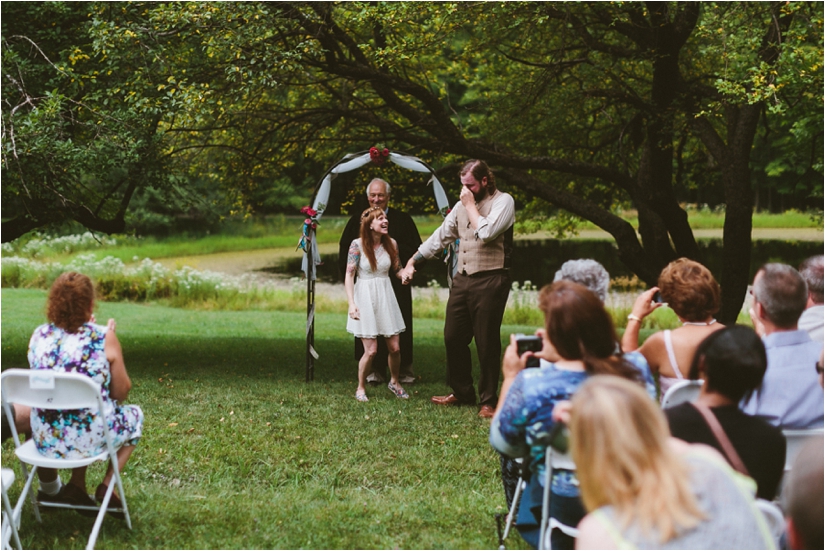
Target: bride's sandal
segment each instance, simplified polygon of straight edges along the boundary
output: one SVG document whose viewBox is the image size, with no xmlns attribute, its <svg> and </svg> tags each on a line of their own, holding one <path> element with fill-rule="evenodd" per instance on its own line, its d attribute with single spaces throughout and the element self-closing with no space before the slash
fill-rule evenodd
<svg viewBox="0 0 825 551">
<path fill-rule="evenodd" d="M 396 397 L 402 399 L 408 399 L 409 397 L 408 393 L 400 386 L 395 386 L 391 381 L 388 385 L 388 389 L 395 394 Z"/>
<path fill-rule="evenodd" d="M 362 402 L 368 402 L 369 400 L 365 393 L 366 392 L 356 392 L 355 397 L 357 401 Z"/>
</svg>

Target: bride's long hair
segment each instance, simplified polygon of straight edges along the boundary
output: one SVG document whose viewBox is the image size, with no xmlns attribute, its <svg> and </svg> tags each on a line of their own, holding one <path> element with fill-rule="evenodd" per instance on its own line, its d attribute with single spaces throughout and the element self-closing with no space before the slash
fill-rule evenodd
<svg viewBox="0 0 825 551">
<path fill-rule="evenodd" d="M 362 245 L 362 252 L 367 258 L 373 271 L 377 270 L 377 263 L 374 250 L 375 242 L 373 239 L 373 233 L 370 228 L 373 221 L 381 216 L 386 216 L 383 209 L 379 207 L 370 207 L 363 212 L 361 216 L 360 236 Z M 398 263 L 398 253 L 391 239 L 388 234 L 381 234 L 381 242 L 386 252 L 390 255 L 391 267 L 396 267 Z"/>
</svg>

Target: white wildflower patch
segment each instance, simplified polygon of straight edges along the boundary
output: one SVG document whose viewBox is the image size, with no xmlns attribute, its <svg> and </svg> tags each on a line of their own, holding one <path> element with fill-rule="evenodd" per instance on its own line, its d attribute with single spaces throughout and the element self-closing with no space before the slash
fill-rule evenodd
<svg viewBox="0 0 825 551">
<path fill-rule="evenodd" d="M 56 237 L 51 237 L 43 235 L 36 235 L 32 238 L 24 242 L 4 243 L 2 247 L 2 253 L 4 257 L 13 255 L 30 258 L 41 258 L 52 255 L 61 254 L 69 254 L 106 247 L 114 246 L 119 243 L 119 238 L 97 235 L 90 232 L 80 234 Z M 128 238 L 121 238 L 120 241 L 124 241 Z"/>
<path fill-rule="evenodd" d="M 207 300 L 217 300 L 239 295 L 275 293 L 277 288 L 274 282 L 262 281 L 251 273 L 236 276 L 186 267 L 173 270 L 147 258 L 135 264 L 127 266 L 122 260 L 109 256 L 98 260 L 92 253 L 78 255 L 66 263 L 43 261 L 15 256 L 3 256 L 2 261 L 2 287 L 25 287 L 48 288 L 61 273 L 75 271 L 89 276 L 96 284 L 98 293 L 103 300 L 148 300 L 162 298 L 170 298 L 183 303 Z M 299 288 L 299 279 L 293 285 L 294 291 Z"/>
</svg>

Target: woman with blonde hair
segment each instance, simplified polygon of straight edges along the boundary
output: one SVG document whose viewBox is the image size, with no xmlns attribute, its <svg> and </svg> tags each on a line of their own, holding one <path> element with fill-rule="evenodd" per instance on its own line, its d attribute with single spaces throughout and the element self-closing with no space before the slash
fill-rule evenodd
<svg viewBox="0 0 825 551">
<path fill-rule="evenodd" d="M 584 383 L 574 395 L 569 415 L 571 450 L 576 465 L 582 501 L 588 513 L 580 523 L 577 549 L 648 548 L 671 549 L 764 549 L 773 547 L 771 536 L 754 502 L 754 482 L 735 473 L 715 450 L 703 445 L 690 445 L 670 437 L 664 415 L 639 386 L 617 377 L 594 376 Z"/>
<path fill-rule="evenodd" d="M 382 207 L 370 207 L 361 214 L 360 238 L 353 240 L 349 248 L 345 279 L 345 287 L 349 306 L 347 330 L 363 342 L 364 353 L 359 361 L 358 382 L 355 397 L 360 402 L 368 401 L 366 394 L 366 377 L 371 371 L 373 359 L 377 352 L 377 337 L 383 335 L 389 352 L 388 363 L 391 379 L 387 387 L 398 398 L 405 399 L 410 398 L 399 382 L 400 360 L 400 343 L 399 334 L 406 329 L 402 315 L 389 278 L 390 271 L 400 278 L 401 269 L 396 241 L 388 236 L 388 221 Z"/>
<path fill-rule="evenodd" d="M 675 383 L 689 377 L 689 370 L 697 347 L 707 336 L 724 327 L 713 317 L 720 309 L 720 287 L 709 270 L 700 263 L 681 257 L 667 265 L 659 276 L 658 285 L 642 293 L 635 302 L 622 339 L 622 349 L 626 352 L 638 350 L 645 356 L 652 372 L 659 374 L 660 398 Z M 639 334 L 644 318 L 661 306 L 668 306 L 677 314 L 682 326 L 673 330 L 665 330 L 653 334 L 639 347 Z"/>
</svg>

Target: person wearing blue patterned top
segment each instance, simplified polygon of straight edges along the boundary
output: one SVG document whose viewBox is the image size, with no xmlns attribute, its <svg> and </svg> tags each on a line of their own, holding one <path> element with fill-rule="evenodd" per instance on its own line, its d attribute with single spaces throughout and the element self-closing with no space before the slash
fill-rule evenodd
<svg viewBox="0 0 825 551">
<path fill-rule="evenodd" d="M 558 402 L 568 400 L 591 374 L 610 374 L 633 380 L 645 387 L 652 400 L 656 400 L 656 390 L 647 362 L 640 353 L 624 355 L 616 353 L 618 340 L 612 320 L 599 299 L 592 291 L 579 284 L 563 280 L 542 288 L 538 303 L 545 315 L 545 329 L 535 333 L 542 338 L 543 349 L 533 354 L 543 360 L 540 368 L 525 369 L 529 351 L 519 358 L 514 335 L 505 353 L 502 368 L 504 380 L 496 413 L 490 428 L 490 444 L 507 457 L 528 457 L 532 477 L 522 498 L 517 525 L 525 540 L 536 546 L 538 541 L 531 540 L 541 514 L 541 490 L 545 482 L 544 457 L 550 434 L 555 424 L 551 413 Z M 551 482 L 551 515 L 566 524 L 574 527 L 585 513 L 579 499 L 578 482 L 574 471 L 555 469 Z M 553 549 L 573 548 L 574 540 L 555 529 L 551 536 Z"/>
</svg>

